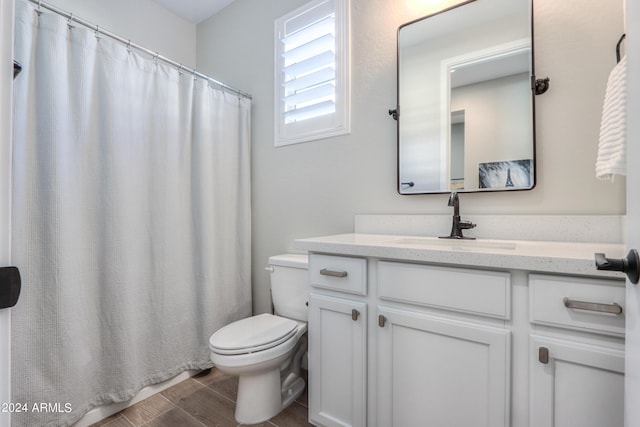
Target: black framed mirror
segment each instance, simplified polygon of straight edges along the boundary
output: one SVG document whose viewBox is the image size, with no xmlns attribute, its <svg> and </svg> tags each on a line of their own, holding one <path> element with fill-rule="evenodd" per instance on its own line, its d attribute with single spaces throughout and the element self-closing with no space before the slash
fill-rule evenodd
<svg viewBox="0 0 640 427">
<path fill-rule="evenodd" d="M 398 30 L 398 190 L 400 194 L 526 190 L 535 187 L 535 147 L 532 0 L 470 0 L 401 26 Z"/>
</svg>

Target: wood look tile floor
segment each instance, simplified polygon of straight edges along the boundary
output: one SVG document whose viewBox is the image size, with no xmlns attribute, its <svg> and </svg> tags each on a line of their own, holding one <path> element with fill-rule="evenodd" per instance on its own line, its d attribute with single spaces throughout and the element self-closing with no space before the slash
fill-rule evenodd
<svg viewBox="0 0 640 427">
<path fill-rule="evenodd" d="M 235 427 L 243 425 L 236 422 L 234 415 L 238 381 L 236 377 L 231 377 L 213 368 L 198 375 L 181 382 L 106 419 L 92 425 L 91 427 L 208 427 Z M 308 422 L 308 409 L 307 392 L 305 388 L 304 393 L 292 404 L 285 410 L 273 418 L 265 422 L 253 426 L 276 427 L 289 427 L 312 426 Z"/>
</svg>

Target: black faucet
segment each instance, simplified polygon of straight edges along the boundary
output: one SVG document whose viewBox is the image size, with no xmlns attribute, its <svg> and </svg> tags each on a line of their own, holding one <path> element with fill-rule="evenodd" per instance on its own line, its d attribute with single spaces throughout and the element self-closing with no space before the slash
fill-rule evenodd
<svg viewBox="0 0 640 427">
<path fill-rule="evenodd" d="M 467 239 L 472 240 L 476 238 L 470 237 L 466 237 L 462 235 L 462 230 L 466 229 L 470 229 L 476 227 L 476 224 L 466 221 L 461 221 L 459 211 L 459 198 L 457 192 L 453 191 L 451 194 L 448 201 L 448 205 L 454 208 L 453 220 L 451 232 L 449 236 L 444 236 L 439 238 L 456 239 Z"/>
</svg>

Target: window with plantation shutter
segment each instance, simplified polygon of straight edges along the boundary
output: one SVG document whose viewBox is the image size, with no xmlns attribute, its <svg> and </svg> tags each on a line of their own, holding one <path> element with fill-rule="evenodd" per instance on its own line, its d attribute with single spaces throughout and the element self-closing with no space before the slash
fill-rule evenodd
<svg viewBox="0 0 640 427">
<path fill-rule="evenodd" d="M 315 0 L 276 20 L 275 25 L 276 46 L 275 71 L 275 142 L 276 146 L 292 144 L 348 133 L 350 129 L 349 122 L 350 115 L 348 27 L 349 19 L 349 0 Z"/>
</svg>

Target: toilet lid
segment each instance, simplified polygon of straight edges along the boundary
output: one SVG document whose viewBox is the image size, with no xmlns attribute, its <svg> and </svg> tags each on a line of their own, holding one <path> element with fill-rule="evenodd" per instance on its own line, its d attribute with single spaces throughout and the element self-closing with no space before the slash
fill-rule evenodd
<svg viewBox="0 0 640 427">
<path fill-rule="evenodd" d="M 296 333 L 298 323 L 290 319 L 280 317 L 265 313 L 237 321 L 225 326 L 214 333 L 209 340 L 210 347 L 215 353 L 228 355 L 237 354 L 252 353 L 274 347 L 289 339 Z"/>
</svg>

